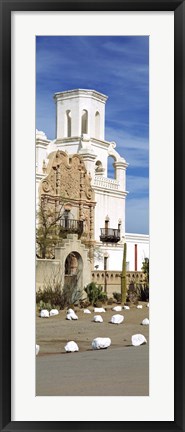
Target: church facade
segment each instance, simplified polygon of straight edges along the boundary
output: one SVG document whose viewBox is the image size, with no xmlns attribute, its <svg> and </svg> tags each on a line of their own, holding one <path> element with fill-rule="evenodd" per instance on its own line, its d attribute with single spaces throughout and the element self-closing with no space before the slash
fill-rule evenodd
<svg viewBox="0 0 185 432">
<path fill-rule="evenodd" d="M 149 235 L 125 233 L 125 205 L 127 193 L 126 186 L 126 178 L 127 162 L 116 150 L 116 143 L 105 141 L 105 108 L 107 96 L 93 90 L 77 89 L 54 94 L 56 109 L 56 138 L 52 141 L 48 140 L 44 132 L 36 131 L 36 190 L 37 208 L 41 203 L 51 209 L 51 214 L 60 215 L 58 226 L 61 243 L 55 247 L 54 259 L 58 264 L 62 262 L 64 278 L 73 271 L 72 264 L 77 260 L 77 265 L 82 268 L 84 277 L 80 282 L 81 286 L 91 281 L 91 275 L 104 271 L 116 273 L 121 271 L 123 255 L 123 243 L 127 242 L 127 270 L 131 272 L 141 271 L 143 260 L 149 257 Z M 109 177 L 108 162 L 110 157 L 113 162 L 114 177 Z M 39 282 L 42 274 L 41 270 L 43 263 L 39 259 L 38 276 Z"/>
</svg>

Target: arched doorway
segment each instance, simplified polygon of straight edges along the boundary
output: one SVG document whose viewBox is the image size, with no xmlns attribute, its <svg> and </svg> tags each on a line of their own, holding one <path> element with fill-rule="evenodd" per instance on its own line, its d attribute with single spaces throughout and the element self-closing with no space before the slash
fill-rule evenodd
<svg viewBox="0 0 185 432">
<path fill-rule="evenodd" d="M 82 289 L 82 281 L 83 267 L 83 263 L 81 255 L 77 252 L 75 251 L 71 251 L 68 255 L 65 260 L 65 264 L 64 269 L 65 267 L 65 273 L 64 282 L 65 286 L 69 286 L 70 288 L 74 287 L 74 289 Z"/>
</svg>

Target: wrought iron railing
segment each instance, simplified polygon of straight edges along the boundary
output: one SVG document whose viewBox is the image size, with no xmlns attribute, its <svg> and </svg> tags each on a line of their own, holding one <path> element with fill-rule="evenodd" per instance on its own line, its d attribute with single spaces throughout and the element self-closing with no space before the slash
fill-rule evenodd
<svg viewBox="0 0 185 432">
<path fill-rule="evenodd" d="M 73 233 L 82 234 L 83 232 L 83 221 L 79 220 L 70 219 L 64 218 L 65 219 L 61 219 L 60 224 L 60 230 L 61 234 L 65 232 L 69 233 Z"/>
<path fill-rule="evenodd" d="M 109 228 L 100 228 L 101 233 L 100 237 L 100 241 L 105 242 L 110 242 L 115 243 L 120 241 L 120 231 L 119 229 Z"/>
</svg>

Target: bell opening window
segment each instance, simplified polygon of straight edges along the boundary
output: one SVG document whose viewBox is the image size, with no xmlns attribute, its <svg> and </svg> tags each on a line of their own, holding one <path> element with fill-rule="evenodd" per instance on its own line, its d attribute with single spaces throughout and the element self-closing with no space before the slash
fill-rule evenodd
<svg viewBox="0 0 185 432">
<path fill-rule="evenodd" d="M 67 137 L 71 137 L 71 112 L 72 111 L 68 110 L 66 112 L 66 133 Z"/>
<path fill-rule="evenodd" d="M 100 136 L 100 113 L 97 111 L 95 114 L 95 138 L 98 138 L 99 140 Z"/>
<path fill-rule="evenodd" d="M 83 110 L 82 112 L 81 123 L 81 133 L 84 134 L 88 134 L 88 114 L 87 110 Z"/>
<path fill-rule="evenodd" d="M 114 166 L 115 158 L 112 156 L 108 156 L 107 166 L 108 170 L 107 173 L 107 177 L 111 179 L 116 179 L 116 171 Z"/>
</svg>

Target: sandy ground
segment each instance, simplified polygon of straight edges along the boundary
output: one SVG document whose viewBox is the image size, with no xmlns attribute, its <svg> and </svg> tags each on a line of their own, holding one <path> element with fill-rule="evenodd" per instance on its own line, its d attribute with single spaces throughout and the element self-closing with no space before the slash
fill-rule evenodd
<svg viewBox="0 0 185 432">
<path fill-rule="evenodd" d="M 84 314 L 83 310 L 76 308 L 75 311 L 78 316 L 78 321 L 70 321 L 66 320 L 66 310 L 60 311 L 58 316 L 47 319 L 36 317 L 36 343 L 40 345 L 40 352 L 36 359 L 36 395 L 39 396 L 111 396 L 147 396 L 149 393 L 149 344 L 138 347 L 131 346 L 131 335 L 138 333 L 143 334 L 149 343 L 149 326 L 142 326 L 141 321 L 145 318 L 149 318 L 149 308 L 147 308 L 146 303 L 142 303 L 143 309 L 138 309 L 134 306 L 129 310 L 122 310 L 122 312 L 115 312 L 111 310 L 113 306 L 106 306 L 106 312 L 100 314 L 103 319 L 103 323 L 96 323 L 92 321 L 94 315 L 93 311 L 94 307 L 89 307 L 91 314 Z M 95 351 L 91 347 L 92 340 L 97 337 L 110 337 L 112 343 L 108 349 Z M 66 353 L 64 348 L 66 341 L 74 340 L 79 345 L 79 352 L 73 353 Z M 116 325 L 109 322 L 112 315 L 117 313 L 121 314 L 125 317 L 123 323 Z"/>
</svg>

